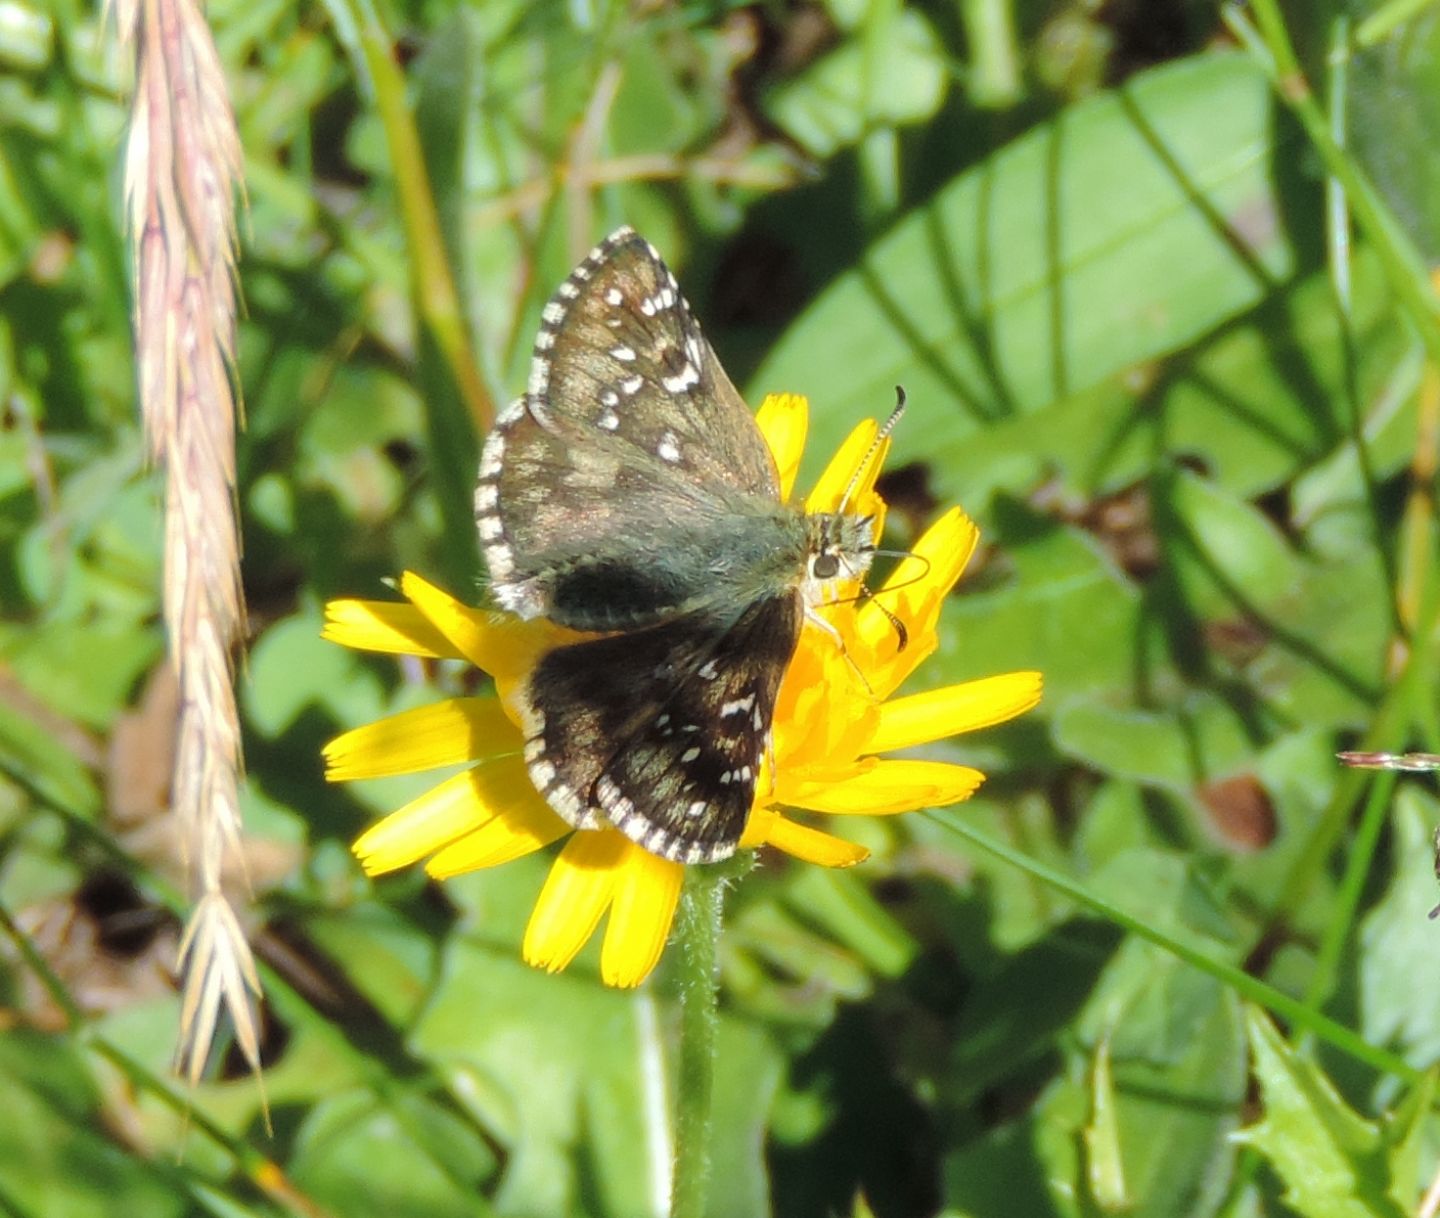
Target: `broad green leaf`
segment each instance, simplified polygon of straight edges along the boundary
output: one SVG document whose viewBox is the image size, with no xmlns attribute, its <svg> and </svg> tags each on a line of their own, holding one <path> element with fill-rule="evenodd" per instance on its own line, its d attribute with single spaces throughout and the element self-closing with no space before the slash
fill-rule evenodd
<svg viewBox="0 0 1440 1218">
<path fill-rule="evenodd" d="M 1167 540 L 1168 572 L 1175 581 L 1190 613 L 1203 620 L 1271 610 L 1292 592 L 1301 576 L 1302 565 L 1273 524 L 1251 505 L 1227 493 L 1209 481 L 1182 469 L 1160 479 L 1154 510 L 1171 514 L 1159 525 Z"/>
<path fill-rule="evenodd" d="M 580 1213 L 628 1218 L 665 1213 L 671 1139 L 669 1124 L 672 1101 L 666 1083 L 672 1064 L 664 1008 L 650 991 L 622 992 L 604 989 L 577 965 L 564 975 L 548 976 L 519 964 L 516 944 L 501 954 L 461 936 L 450 941 L 436 994 L 414 1034 L 414 1047 L 453 1077 L 456 1094 L 470 1096 L 482 1121 L 503 1131 L 510 1152 L 495 1203 L 503 1211 L 561 1218 Z M 759 1141 L 765 1111 L 778 1077 L 774 1052 L 756 1030 L 726 1022 L 720 1038 L 713 1159 L 726 1190 L 716 1193 L 717 1214 L 755 1213 L 765 1194 Z"/>
<path fill-rule="evenodd" d="M 1194 695 L 1165 713 L 1107 706 L 1091 701 L 1075 701 L 1057 711 L 1054 726 L 1055 739 L 1063 751 L 1106 773 L 1164 786 L 1186 794 L 1202 783 L 1233 772 L 1252 758 L 1253 746 L 1243 723 L 1229 704 L 1212 695 Z"/>
<path fill-rule="evenodd" d="M 942 1080 L 947 1103 L 963 1106 L 1000 1081 L 1037 1062 L 1067 1036 L 1070 1024 L 1086 1005 L 1108 961 L 1119 948 L 1122 935 L 1110 925 L 1096 921 L 1077 919 L 1057 925 L 1045 938 L 1001 961 L 998 968 L 977 985 L 956 1024 L 953 1044 Z"/>
<path fill-rule="evenodd" d="M 852 419 L 881 410 L 899 382 L 934 423 L 897 439 L 897 459 L 923 455 L 935 444 L 1078 392 L 1143 361 L 1166 355 L 1261 301 L 1293 273 L 1296 259 L 1280 219 L 1271 168 L 1278 151 L 1268 84 L 1243 55 L 1214 55 L 1172 64 L 1140 76 L 1120 90 L 1086 101 L 1018 140 L 956 180 L 876 243 L 808 309 L 749 382 L 756 392 L 803 389 L 820 404 L 820 448 L 827 448 Z M 837 352 L 863 354 L 863 358 L 834 358 Z"/>
<path fill-rule="evenodd" d="M 1263 1118 L 1234 1136 L 1264 1155 L 1284 1183 L 1286 1203 L 1305 1218 L 1400 1218 L 1409 1212 L 1409 1204 L 1398 1204 L 1391 1191 L 1398 1183 L 1391 1174 L 1396 1151 L 1376 1125 L 1363 1119 L 1344 1103 L 1331 1082 L 1315 1063 L 1295 1054 L 1265 1013 L 1252 1009 L 1246 1013 L 1254 1073 L 1260 1088 Z"/>
<path fill-rule="evenodd" d="M 359 1218 L 381 1218 L 389 1215 L 431 1218 L 481 1218 L 494 1212 L 484 1199 L 498 1166 L 494 1153 L 457 1117 L 421 1094 L 405 1094 L 380 1104 L 371 1092 L 356 1090 L 322 1096 L 308 1111 L 297 1140 L 289 1171 L 297 1183 L 329 1209 Z"/>
<path fill-rule="evenodd" d="M 1089 534 L 1038 516 L 1019 504 L 999 504 L 995 528 L 983 539 L 1002 548 L 1009 571 L 989 586 L 962 585 L 946 605 L 938 654 L 928 662 L 923 675 L 933 682 L 964 679 L 1009 670 L 1039 669 L 1044 673 L 1046 686 L 1044 709 L 1052 714 L 1074 697 L 1128 697 L 1137 652 L 1147 652 L 1159 642 L 1146 639 L 1140 593 L 1112 563 Z"/>
<path fill-rule="evenodd" d="M 176 1170 L 173 1160 L 151 1164 L 106 1130 L 103 1106 L 80 1050 L 62 1040 L 13 1027 L 0 1035 L 0 1090 L 6 1098 L 6 1131 L 0 1142 L 0 1203 L 12 1213 L 64 1215 L 68 1218 L 98 1218 L 122 1212 L 167 1218 L 191 1213 L 182 1183 L 185 1172 Z"/>
<path fill-rule="evenodd" d="M 1137 1218 L 1194 1218 L 1215 1213 L 1225 1195 L 1229 1166 L 1236 1154 L 1229 1137 L 1237 1126 L 1245 1092 L 1245 1053 L 1238 1002 L 1211 979 L 1151 948 L 1111 963 L 1109 975 L 1141 967 L 1148 976 L 1130 996 L 1162 1021 L 1139 1020 L 1107 980 L 1092 997 L 1090 1018 L 1125 1041 L 1109 1043 L 1111 1084 L 1108 1107 L 1099 1107 L 1093 1086 L 1084 1132 L 1108 1126 L 1112 1130 L 1105 1158 L 1095 1155 L 1094 1139 L 1087 1139 L 1084 1165 L 1094 1204 L 1104 1213 L 1117 1208 L 1093 1185 L 1097 1169 L 1106 1166 L 1111 1182 L 1121 1176 L 1129 1202 L 1122 1211 Z M 1152 1036 L 1141 1037 L 1139 1027 L 1148 1028 Z"/>
<path fill-rule="evenodd" d="M 783 81 L 768 93 L 763 102 L 766 114 L 814 157 L 828 157 L 879 127 L 917 123 L 933 115 L 942 101 L 947 83 L 944 51 L 924 15 L 914 9 L 897 10 L 874 19 L 880 27 L 851 36 L 796 77 Z"/>
<path fill-rule="evenodd" d="M 1350 77 L 1346 87 L 1347 113 L 1355 155 L 1431 266 L 1440 260 L 1440 169 L 1434 153 L 1433 133 L 1440 116 L 1440 16 L 1432 5 L 1376 45 L 1358 51 L 1349 66 Z"/>
</svg>

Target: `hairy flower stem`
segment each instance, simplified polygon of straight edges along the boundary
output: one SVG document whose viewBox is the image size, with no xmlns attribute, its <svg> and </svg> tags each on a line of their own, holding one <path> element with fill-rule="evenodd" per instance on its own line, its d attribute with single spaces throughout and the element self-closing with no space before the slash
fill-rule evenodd
<svg viewBox="0 0 1440 1218">
<path fill-rule="evenodd" d="M 704 1218 L 710 1175 L 710 1133 L 718 1016 L 718 942 L 721 931 L 724 892 L 730 873 L 726 867 L 705 866 L 688 868 L 677 924 L 681 1010 L 680 1047 L 677 1094 L 675 1163 L 672 1184 L 671 1218 Z"/>
</svg>

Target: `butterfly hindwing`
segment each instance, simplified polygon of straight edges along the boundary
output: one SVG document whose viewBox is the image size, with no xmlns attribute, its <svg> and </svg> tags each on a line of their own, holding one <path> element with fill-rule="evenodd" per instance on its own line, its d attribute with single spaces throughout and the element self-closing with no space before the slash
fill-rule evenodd
<svg viewBox="0 0 1440 1218">
<path fill-rule="evenodd" d="M 536 787 L 569 822 L 583 828 L 609 822 L 652 853 L 683 863 L 716 861 L 733 854 L 753 803 L 756 779 L 769 736 L 778 686 L 798 640 L 804 609 L 794 592 L 752 603 L 728 628 L 693 616 L 653 628 L 556 649 L 540 662 L 525 688 L 526 756 Z"/>
</svg>

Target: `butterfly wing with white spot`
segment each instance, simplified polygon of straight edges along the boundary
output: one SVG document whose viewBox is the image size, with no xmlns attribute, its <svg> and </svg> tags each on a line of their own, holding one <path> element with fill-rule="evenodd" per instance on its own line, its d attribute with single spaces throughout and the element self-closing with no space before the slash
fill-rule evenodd
<svg viewBox="0 0 1440 1218">
<path fill-rule="evenodd" d="M 601 817 L 652 853 L 682 863 L 713 862 L 733 854 L 753 804 L 756 779 L 770 731 L 777 692 L 799 636 L 803 612 L 799 596 L 793 593 L 753 603 L 728 629 L 717 630 L 709 617 L 690 617 L 650 629 L 557 649 L 542 660 L 523 690 L 522 707 L 530 775 L 555 810 L 576 827 L 593 827 Z"/>
<path fill-rule="evenodd" d="M 692 554 L 719 529 L 733 529 L 736 518 L 776 513 L 779 482 L 771 455 L 750 412 L 724 373 L 675 286 L 675 280 L 648 242 L 624 228 L 602 243 L 569 277 L 545 307 L 527 395 L 502 414 L 485 444 L 475 498 L 477 525 L 496 597 L 503 606 L 528 617 L 544 615 L 579 629 L 598 630 L 649 625 L 695 609 L 710 591 L 703 571 L 677 571 L 670 556 Z M 555 584 L 574 576 L 593 595 L 562 601 Z"/>
<path fill-rule="evenodd" d="M 744 401 L 729 380 L 681 294 L 675 277 L 652 246 L 630 228 L 622 228 L 605 240 L 572 273 L 544 308 L 527 390 L 531 411 L 542 425 L 550 418 L 565 417 L 589 426 L 689 474 L 694 481 L 774 496 L 777 490 L 773 460 Z"/>
</svg>

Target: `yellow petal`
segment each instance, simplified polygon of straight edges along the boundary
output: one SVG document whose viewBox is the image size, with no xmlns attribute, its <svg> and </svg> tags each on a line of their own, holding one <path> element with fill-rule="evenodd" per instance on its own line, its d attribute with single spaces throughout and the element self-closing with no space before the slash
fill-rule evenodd
<svg viewBox="0 0 1440 1218">
<path fill-rule="evenodd" d="M 885 597 L 885 606 L 900 615 L 912 630 L 922 629 L 933 623 L 934 610 L 956 583 L 972 556 L 979 537 L 978 528 L 958 509 L 951 509 L 936 521 L 917 542 L 910 556 L 901 561 L 890 575 L 879 595 Z M 864 611 L 883 620 L 883 613 L 871 604 Z"/>
<path fill-rule="evenodd" d="M 511 614 L 478 609 L 465 604 L 412 572 L 406 572 L 402 578 L 402 592 L 464 657 L 500 681 L 514 681 L 529 672 L 539 654 L 556 645 L 582 636 L 557 628 L 544 621 L 524 621 Z"/>
<path fill-rule="evenodd" d="M 593 933 L 614 894 L 618 866 L 630 844 L 617 830 L 600 830 L 573 833 L 553 865 L 528 923 L 521 954 L 527 963 L 554 973 L 566 967 Z"/>
<path fill-rule="evenodd" d="M 883 759 L 871 756 L 848 759 L 843 753 L 811 760 L 805 765 L 780 766 L 774 790 L 765 803 L 771 804 L 809 807 L 803 801 L 812 797 L 816 790 L 845 784 L 861 778 L 883 763 Z"/>
<path fill-rule="evenodd" d="M 903 621 L 910 635 L 907 647 L 899 651 L 895 628 L 878 603 L 866 603 L 856 615 L 857 651 L 869 657 L 864 665 L 868 680 L 877 694 L 887 696 L 935 649 L 934 633 L 941 605 L 969 561 L 980 535 L 972 522 L 955 508 L 936 521 L 917 543 L 911 556 L 901 561 L 878 595 L 884 607 Z"/>
<path fill-rule="evenodd" d="M 564 828 L 558 816 L 551 812 L 530 783 L 521 757 L 503 756 L 478 765 L 437 785 L 373 826 L 356 841 L 352 848 L 366 871 L 373 875 L 408 865 L 500 816 L 510 821 L 528 811 L 533 817 L 539 809 L 549 814 L 550 820 Z"/>
<path fill-rule="evenodd" d="M 874 768 L 841 784 L 816 783 L 794 783 L 787 792 L 786 802 L 805 809 L 833 814 L 883 815 L 949 804 L 968 798 L 984 780 L 984 774 L 971 768 L 950 763 L 914 760 L 881 760 Z"/>
<path fill-rule="evenodd" d="M 506 749 L 517 750 L 521 744 L 516 731 L 495 697 L 450 699 L 388 717 L 342 734 L 324 746 L 327 780 L 335 782 L 408 773 L 476 760 Z"/>
<path fill-rule="evenodd" d="M 1016 672 L 968 682 L 889 701 L 879 707 L 879 724 L 867 746 L 867 751 L 884 752 L 914 746 L 1007 721 L 1034 707 L 1041 698 L 1041 674 L 1037 672 Z"/>
<path fill-rule="evenodd" d="M 401 603 L 343 599 L 327 602 L 322 638 L 359 650 L 440 658 L 461 658 L 460 651 L 413 606 Z"/>
<path fill-rule="evenodd" d="M 871 853 L 866 848 L 792 821 L 777 815 L 768 830 L 767 842 L 771 845 L 803 861 L 834 868 L 849 867 L 864 861 Z"/>
<path fill-rule="evenodd" d="M 853 654 L 848 638 L 843 647 L 819 628 L 805 631 L 779 691 L 774 719 L 774 747 L 780 775 L 812 765 L 831 765 L 837 759 L 848 761 L 869 750 L 867 746 L 877 722 L 876 701 L 857 669 L 869 672 L 867 658 Z"/>
<path fill-rule="evenodd" d="M 426 873 L 436 879 L 443 879 L 509 862 L 543 848 L 572 830 L 542 799 L 518 798 L 512 805 L 478 828 L 439 850 L 426 865 Z"/>
<path fill-rule="evenodd" d="M 878 424 L 872 419 L 862 421 L 850 434 L 832 458 L 806 501 L 805 508 L 808 513 L 837 511 L 848 489 L 852 496 L 852 503 L 858 503 L 873 490 L 873 484 L 888 450 L 889 441 L 882 443 L 866 463 L 866 454 L 870 452 L 878 431 Z"/>
<path fill-rule="evenodd" d="M 683 866 L 655 856 L 628 841 L 628 846 L 614 890 L 614 897 L 602 947 L 601 976 L 604 984 L 625 988 L 638 986 L 655 967 L 667 941 L 680 893 L 684 872 Z"/>
<path fill-rule="evenodd" d="M 789 501 L 799 469 L 808 427 L 808 400 L 803 396 L 791 394 L 771 394 L 764 399 L 756 415 L 756 421 L 776 463 L 781 500 Z"/>
</svg>

